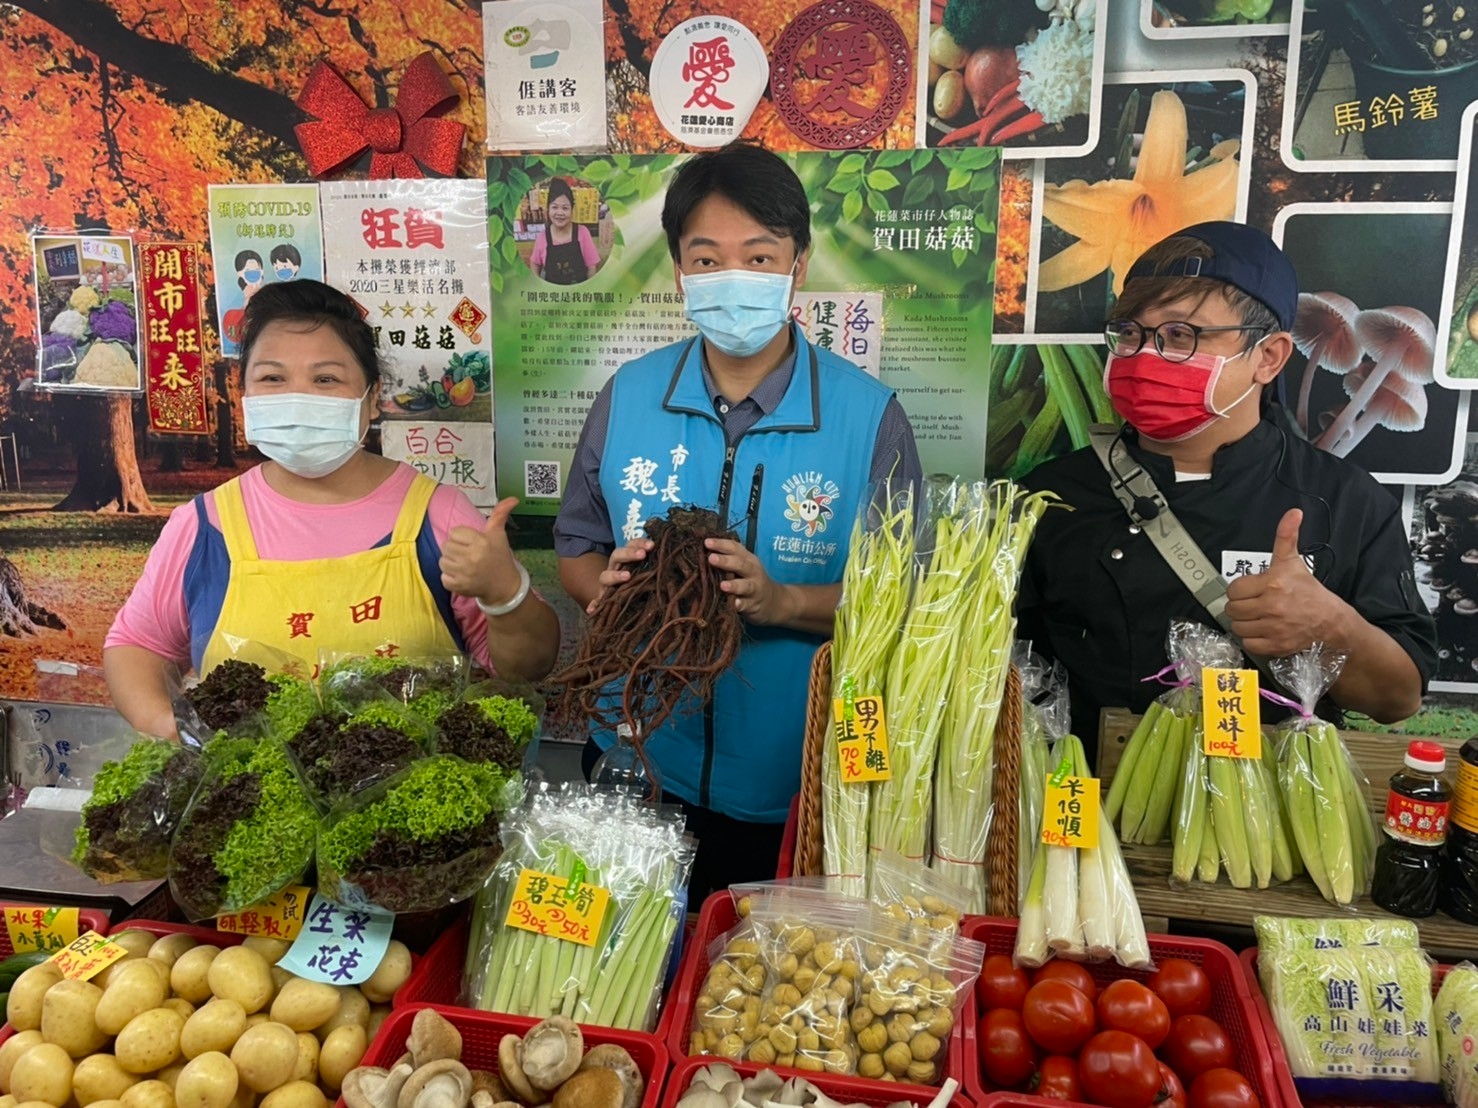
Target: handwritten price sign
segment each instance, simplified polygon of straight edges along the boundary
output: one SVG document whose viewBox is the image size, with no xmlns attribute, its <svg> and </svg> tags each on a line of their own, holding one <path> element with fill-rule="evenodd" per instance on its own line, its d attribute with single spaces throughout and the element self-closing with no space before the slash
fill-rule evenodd
<svg viewBox="0 0 1478 1108">
<path fill-rule="evenodd" d="M 585 946 L 594 946 L 599 940 L 603 920 L 609 904 L 609 890 L 583 882 L 581 873 L 570 879 L 524 868 L 520 874 L 504 925 Z"/>
<path fill-rule="evenodd" d="M 1202 686 L 1204 729 L 1203 751 L 1210 757 L 1261 758 L 1262 736 L 1260 727 L 1259 684 L 1257 671 L 1205 668 L 1202 672 Z"/>
<path fill-rule="evenodd" d="M 5 923 L 12 950 L 16 953 L 51 952 L 58 951 L 77 939 L 79 934 L 79 912 L 77 908 L 6 905 L 0 907 L 5 916 Z"/>
<path fill-rule="evenodd" d="M 1100 783 L 1098 779 L 1064 775 L 1060 769 L 1050 777 L 1046 786 L 1042 839 L 1046 845 L 1093 850 L 1099 844 Z"/>
<path fill-rule="evenodd" d="M 105 939 L 94 931 L 89 930 L 50 958 L 49 962 L 57 967 L 65 979 L 86 981 L 127 955 L 126 949 Z"/>
<path fill-rule="evenodd" d="M 216 928 L 223 932 L 293 941 L 302 930 L 305 912 L 311 892 L 307 886 L 291 886 L 251 909 L 219 917 L 216 921 Z"/>
<path fill-rule="evenodd" d="M 874 695 L 855 697 L 848 692 L 834 699 L 834 733 L 836 738 L 842 781 L 849 784 L 865 784 L 876 781 L 887 781 L 892 777 L 883 697 Z"/>
</svg>

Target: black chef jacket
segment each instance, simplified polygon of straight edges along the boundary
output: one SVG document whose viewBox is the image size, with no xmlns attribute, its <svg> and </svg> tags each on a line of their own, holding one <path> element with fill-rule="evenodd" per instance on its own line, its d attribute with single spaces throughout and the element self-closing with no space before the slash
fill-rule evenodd
<svg viewBox="0 0 1478 1108">
<path fill-rule="evenodd" d="M 1097 454 L 1090 446 L 1036 468 L 1022 483 L 1030 489 L 1056 492 L 1073 510 L 1053 508 L 1042 517 L 1026 561 L 1018 603 L 1019 637 L 1032 640 L 1035 650 L 1064 664 L 1069 672 L 1073 730 L 1091 748 L 1096 746 L 1100 709 L 1120 706 L 1142 713 L 1165 687 L 1145 679 L 1167 666 L 1166 637 L 1171 620 L 1193 621 L 1216 627 L 1145 534 L 1135 527 L 1113 492 Z M 1394 497 L 1354 464 L 1320 450 L 1279 425 L 1276 408 L 1246 437 L 1217 451 L 1210 480 L 1176 482 L 1171 458 L 1140 449 L 1132 429 L 1125 435 L 1129 451 L 1148 472 L 1185 528 L 1219 571 L 1224 551 L 1271 553 L 1279 521 L 1292 507 L 1304 510 L 1299 544 L 1320 582 L 1400 643 L 1420 671 L 1424 690 L 1436 663 L 1436 628 L 1416 589 L 1409 545 Z M 1265 719 L 1286 715 L 1264 702 Z"/>
</svg>

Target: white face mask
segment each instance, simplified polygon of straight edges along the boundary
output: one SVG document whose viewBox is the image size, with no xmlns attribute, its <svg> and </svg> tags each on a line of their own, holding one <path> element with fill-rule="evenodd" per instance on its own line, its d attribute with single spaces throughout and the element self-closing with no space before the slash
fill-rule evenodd
<svg viewBox="0 0 1478 1108">
<path fill-rule="evenodd" d="M 363 435 L 360 426 L 363 400 L 370 394 L 368 389 L 360 398 L 317 396 L 298 393 L 243 398 L 246 440 L 266 456 L 297 476 L 310 479 L 324 477 L 338 470 L 358 451 Z"/>
</svg>

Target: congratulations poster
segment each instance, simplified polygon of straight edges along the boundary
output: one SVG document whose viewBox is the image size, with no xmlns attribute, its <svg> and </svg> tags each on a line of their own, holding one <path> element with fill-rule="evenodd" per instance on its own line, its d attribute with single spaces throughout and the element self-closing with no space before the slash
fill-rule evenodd
<svg viewBox="0 0 1478 1108">
<path fill-rule="evenodd" d="M 619 366 L 659 346 L 691 337 L 659 218 L 674 156 L 617 155 L 607 157 L 493 158 L 488 160 L 488 240 L 492 248 L 493 348 L 498 494 L 520 496 L 529 513 L 554 514 L 590 402 Z M 912 421 L 926 472 L 981 473 L 984 465 L 988 382 L 985 353 L 989 347 L 998 151 L 986 149 L 788 154 L 812 202 L 812 251 L 807 282 L 796 298 L 807 333 L 864 366 L 875 356 L 881 381 L 894 388 Z M 581 268 L 572 284 L 553 282 L 545 220 L 551 177 L 561 177 L 574 196 L 568 250 L 581 250 Z"/>
</svg>

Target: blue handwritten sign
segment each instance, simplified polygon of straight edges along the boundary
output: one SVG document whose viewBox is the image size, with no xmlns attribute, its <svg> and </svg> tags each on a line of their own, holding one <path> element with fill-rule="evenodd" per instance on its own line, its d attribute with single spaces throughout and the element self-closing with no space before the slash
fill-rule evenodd
<svg viewBox="0 0 1478 1108">
<path fill-rule="evenodd" d="M 356 985 L 368 980 L 378 967 L 387 949 L 394 921 L 394 915 L 361 908 L 345 908 L 315 893 L 310 902 L 305 923 L 286 955 L 277 964 L 304 979 L 336 985 Z"/>
</svg>

